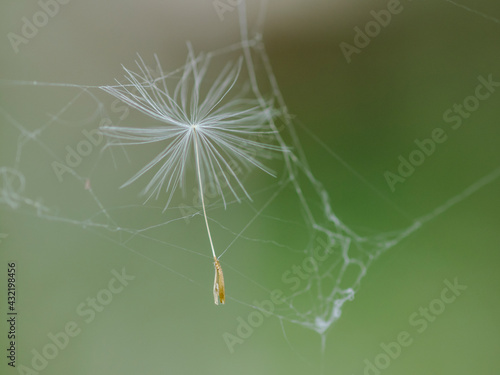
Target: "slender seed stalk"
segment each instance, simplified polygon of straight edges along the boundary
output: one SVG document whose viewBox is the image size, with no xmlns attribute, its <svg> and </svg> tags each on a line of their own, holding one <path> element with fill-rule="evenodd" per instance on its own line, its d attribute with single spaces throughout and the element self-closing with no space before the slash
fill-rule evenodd
<svg viewBox="0 0 500 375">
<path fill-rule="evenodd" d="M 201 175 L 201 171 L 199 157 L 198 141 L 198 137 L 196 129 L 196 125 L 192 125 L 193 129 L 194 137 L 195 150 L 195 154 L 197 170 L 199 184 L 200 194 L 206 226 L 209 239 L 213 256 L 215 260 L 217 260 L 212 239 L 208 221 L 206 213 L 205 203 L 204 202 L 203 185 Z"/>
<path fill-rule="evenodd" d="M 225 290 L 224 279 L 221 266 L 216 256 L 210 230 L 205 206 L 203 190 L 203 182 L 202 184 L 198 141 L 198 135 L 196 129 L 196 125 L 192 125 L 194 136 L 195 151 L 196 165 L 198 177 L 200 193 L 205 222 L 207 230 L 209 240 L 211 247 L 212 252 L 214 259 L 215 275 L 213 291 L 214 297 L 214 301 L 216 305 L 225 303 Z"/>
</svg>

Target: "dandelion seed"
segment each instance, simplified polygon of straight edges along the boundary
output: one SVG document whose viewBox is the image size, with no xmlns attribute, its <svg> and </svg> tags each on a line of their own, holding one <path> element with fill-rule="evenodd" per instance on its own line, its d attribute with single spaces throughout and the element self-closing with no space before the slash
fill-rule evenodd
<svg viewBox="0 0 500 375">
<path fill-rule="evenodd" d="M 214 297 L 214 301 L 216 305 L 225 303 L 225 287 L 223 274 L 222 269 L 219 262 L 217 258 L 214 258 L 215 276 L 213 290 Z"/>
<path fill-rule="evenodd" d="M 226 187 L 239 202 L 241 193 L 250 197 L 235 169 L 243 167 L 248 169 L 255 167 L 273 176 L 273 172 L 261 163 L 256 156 L 266 151 L 281 151 L 280 147 L 259 141 L 263 136 L 275 133 L 270 128 L 269 123 L 274 113 L 271 102 L 264 110 L 256 100 L 237 97 L 229 98 L 229 94 L 235 85 L 242 68 L 242 58 L 235 64 L 226 64 L 203 98 L 200 91 L 210 60 L 208 56 L 201 55 L 196 58 L 190 49 L 183 73 L 173 90 L 167 83 L 172 77 L 164 73 L 156 56 L 156 61 L 161 77 L 154 79 L 141 58 L 137 64 L 141 73 L 135 73 L 125 68 L 128 83 L 101 87 L 105 91 L 150 117 L 161 122 L 158 126 L 149 128 L 110 126 L 102 127 L 102 132 L 110 138 L 112 146 L 138 144 L 165 143 L 164 149 L 154 158 L 125 183 L 122 187 L 129 185 L 158 165 L 158 169 L 141 193 L 147 196 L 147 200 L 154 196 L 157 200 L 161 191 L 169 192 L 165 208 L 167 208 L 176 189 L 185 186 L 186 165 L 194 154 L 198 184 L 205 222 L 216 271 L 214 290 L 215 302 L 223 304 L 225 300 L 224 278 L 215 250 L 206 211 L 203 190 L 207 184 L 214 187 L 226 206 L 226 200 L 222 186 Z"/>
</svg>

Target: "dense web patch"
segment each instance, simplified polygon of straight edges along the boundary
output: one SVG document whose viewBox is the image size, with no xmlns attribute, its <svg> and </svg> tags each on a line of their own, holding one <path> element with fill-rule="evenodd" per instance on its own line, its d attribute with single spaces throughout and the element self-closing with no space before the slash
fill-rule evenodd
<svg viewBox="0 0 500 375">
<path fill-rule="evenodd" d="M 192 218 L 201 215 L 200 207 L 189 204 L 174 207 L 170 204 L 164 214 L 165 203 L 174 197 L 162 194 L 161 183 L 145 189 L 158 199 L 146 204 L 135 203 L 109 205 L 94 189 L 94 181 L 98 182 L 102 159 L 108 157 L 116 161 L 129 155 L 126 142 L 116 144 L 116 138 L 125 138 L 132 143 L 147 143 L 151 140 L 140 134 L 124 133 L 125 126 L 119 121 L 110 125 L 109 116 L 100 97 L 104 91 L 131 104 L 131 87 L 151 88 L 151 84 L 163 84 L 173 79 L 181 80 L 197 69 L 207 69 L 202 60 L 236 55 L 240 58 L 239 62 L 223 71 L 230 79 L 230 85 L 237 76 L 243 81 L 240 94 L 248 99 L 238 99 L 237 104 L 250 103 L 253 119 L 260 123 L 265 119 L 269 126 L 267 133 L 272 135 L 268 149 L 279 152 L 279 158 L 266 155 L 277 171 L 278 178 L 267 180 L 266 185 L 256 185 L 234 174 L 233 184 L 223 187 L 221 181 L 227 178 L 208 177 L 217 173 L 217 166 L 206 164 L 207 183 L 214 185 L 215 193 L 209 207 L 209 215 L 218 228 L 232 237 L 231 241 L 219 251 L 222 263 L 229 252 L 238 251 L 234 245 L 242 242 L 257 243 L 264 247 L 288 251 L 302 257 L 302 269 L 308 276 L 299 280 L 289 277 L 292 291 L 284 296 L 284 302 L 270 313 L 283 322 L 296 324 L 319 333 L 324 341 L 328 330 L 340 317 L 345 302 L 352 300 L 373 261 L 431 220 L 500 176 L 500 169 L 481 179 L 428 214 L 416 219 L 406 229 L 369 236 L 361 236 L 349 227 L 336 215 L 328 192 L 309 166 L 296 131 L 296 124 L 289 113 L 274 74 L 262 40 L 261 28 L 265 12 L 264 5 L 253 35 L 248 32 L 245 3 L 241 2 L 239 9 L 241 39 L 239 43 L 207 54 L 198 61 L 191 52 L 186 65 L 165 74 L 157 60 L 154 72 L 148 72 L 146 64 L 141 63 L 142 75 L 137 75 L 128 71 L 129 83 L 112 86 L 90 86 L 28 82 L 14 82 L 5 84 L 52 87 L 77 93 L 43 124 L 33 129 L 20 123 L 5 108 L 0 108 L 0 113 L 16 133 L 17 141 L 13 165 L 0 166 L 0 203 L 4 209 L 29 211 L 41 219 L 74 225 L 110 238 L 124 248 L 184 278 L 205 288 L 193 275 L 180 272 L 142 253 L 134 247 L 132 239 L 139 237 L 145 240 L 163 244 L 167 248 L 191 253 L 201 257 L 209 257 L 209 253 L 194 250 L 181 244 L 166 241 L 156 230 L 161 227 L 164 232 L 183 225 Z M 89 213 L 84 218 L 63 214 L 53 205 L 45 204 L 43 197 L 37 195 L 33 186 L 38 182 L 24 172 L 24 149 L 35 145 L 54 160 L 61 176 L 70 177 L 79 183 L 80 189 L 74 195 L 93 202 Z M 83 97 L 93 103 L 93 110 L 82 120 L 72 126 L 86 125 L 98 119 L 103 133 L 115 135 L 106 144 L 101 142 L 102 133 L 90 133 L 84 135 L 102 151 L 93 171 L 86 175 L 81 175 L 68 165 L 63 156 L 49 146 L 50 133 L 57 126 L 66 125 L 67 115 Z M 297 247 L 282 238 L 257 238 L 247 234 L 247 230 L 257 221 L 294 226 L 307 234 L 307 242 Z M 138 224 L 121 218 L 124 211 L 131 216 L 136 212 L 151 212 L 151 222 Z M 291 206 L 293 219 L 268 214 L 269 209 L 284 202 Z M 225 208 L 227 216 L 242 214 L 246 221 L 244 226 L 231 226 L 217 215 Z M 227 267 L 243 277 L 243 286 L 250 284 L 268 292 L 272 289 L 259 284 L 255 276 L 245 276 L 243 270 L 236 270 L 227 263 Z M 229 300 L 259 309 L 251 300 L 234 293 L 228 296 Z M 231 189 L 235 182 L 243 192 L 224 199 L 224 189 Z M 319 147 L 324 147 L 348 169 L 348 164 L 341 159 L 320 140 L 315 139 Z M 242 166 L 251 171 L 251 164 L 262 169 L 267 168 L 254 158 Z M 182 169 L 175 169 L 177 175 L 174 185 L 185 185 Z M 256 65 L 265 71 L 263 80 L 256 77 Z M 231 173 L 228 165 L 219 168 L 227 175 Z M 360 182 L 372 188 L 368 182 L 360 178 Z M 244 187 L 247 181 L 252 188 Z"/>
</svg>

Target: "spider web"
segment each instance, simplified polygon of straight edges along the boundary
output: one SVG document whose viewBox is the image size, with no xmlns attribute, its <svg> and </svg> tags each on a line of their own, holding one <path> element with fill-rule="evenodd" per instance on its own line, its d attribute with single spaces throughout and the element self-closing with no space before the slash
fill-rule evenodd
<svg viewBox="0 0 500 375">
<path fill-rule="evenodd" d="M 239 303 L 279 319 L 286 337 L 285 323 L 295 324 L 314 331 L 321 336 L 323 350 L 328 331 L 340 317 L 345 303 L 353 299 L 370 267 L 378 257 L 418 230 L 424 225 L 500 176 L 500 168 L 477 181 L 425 215 L 411 220 L 406 228 L 368 236 L 359 234 L 345 223 L 336 213 L 328 191 L 309 165 L 297 131 L 303 131 L 323 148 L 367 188 L 373 190 L 408 221 L 409 216 L 397 207 L 344 161 L 290 114 L 281 92 L 262 39 L 262 32 L 267 2 L 262 0 L 259 16 L 250 29 L 247 24 L 246 4 L 242 1 L 238 7 L 241 41 L 207 54 L 214 58 L 242 56 L 244 64 L 242 91 L 255 98 L 263 110 L 267 110 L 270 97 L 280 115 L 270 119 L 270 125 L 275 134 L 274 142 L 284 150 L 278 160 L 272 160 L 273 168 L 279 172 L 279 178 L 246 178 L 252 200 L 223 202 L 215 196 L 208 204 L 209 217 L 219 233 L 223 232 L 228 240 L 219 249 L 219 257 L 226 273 L 240 279 L 233 288 L 227 275 L 228 303 Z M 88 212 L 73 213 L 68 202 L 58 204 L 55 196 L 37 195 L 38 185 L 60 186 L 56 174 L 44 180 L 28 166 L 34 161 L 25 159 L 25 148 L 36 147 L 59 166 L 67 164 L 65 145 L 55 144 L 53 135 L 63 127 L 77 133 L 90 124 L 106 125 L 111 117 L 102 97 L 102 86 L 29 82 L 2 82 L 20 89 L 55 89 L 70 92 L 74 95 L 42 124 L 33 128 L 22 123 L 7 108 L 0 108 L 0 113 L 10 126 L 8 138 L 17 139 L 12 164 L 0 166 L 0 204 L 4 212 L 17 211 L 36 215 L 41 220 L 72 225 L 102 236 L 118 244 L 125 249 L 205 289 L 206 283 L 188 272 L 179 272 L 178 268 L 161 262 L 141 251 L 135 240 L 139 239 L 198 257 L 210 259 L 209 251 L 194 250 L 183 239 L 164 235 L 174 233 L 180 228 L 201 223 L 200 205 L 191 203 L 197 196 L 184 193 L 163 214 L 164 206 L 161 201 L 143 203 L 139 198 L 131 202 L 130 196 L 121 195 L 115 200 L 113 195 L 125 178 L 110 178 L 114 171 L 122 177 L 131 174 L 130 167 L 123 167 L 127 160 L 133 160 L 135 155 L 125 148 L 111 150 L 94 132 L 87 139 L 93 139 L 101 152 L 86 174 L 77 173 L 74 168 L 62 168 L 59 177 L 73 181 L 69 201 L 86 201 Z M 240 248 L 251 248 L 257 246 L 269 252 L 282 252 L 293 255 L 293 260 L 283 266 L 284 277 L 292 285 L 275 284 L 284 294 L 283 300 L 270 311 L 253 302 L 256 292 L 234 292 L 243 288 L 272 294 L 272 290 L 259 281 L 258 273 L 252 274 L 244 268 L 225 261 Z M 152 69 L 160 80 L 181 75 L 186 65 L 165 74 Z M 273 226 L 272 233 L 252 230 L 258 221 L 260 227 Z M 141 116 L 113 122 L 116 127 L 123 122 L 143 121 Z M 136 213 L 148 217 L 148 222 L 134 220 Z M 288 206 L 289 212 L 280 215 L 277 207 Z M 295 272 L 298 258 L 303 278 Z M 301 233 L 298 238 L 289 232 Z"/>
</svg>

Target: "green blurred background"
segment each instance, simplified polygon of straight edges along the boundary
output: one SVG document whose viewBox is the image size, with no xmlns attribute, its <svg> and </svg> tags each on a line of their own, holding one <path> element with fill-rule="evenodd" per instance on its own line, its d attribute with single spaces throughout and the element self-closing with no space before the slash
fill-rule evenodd
<svg viewBox="0 0 500 375">
<path fill-rule="evenodd" d="M 381 374 L 496 374 L 500 372 L 498 315 L 500 220 L 499 181 L 494 181 L 422 227 L 372 264 L 353 302 L 346 304 L 341 318 L 329 330 L 324 356 L 317 333 L 285 322 L 286 337 L 277 318 L 269 318 L 231 355 L 221 334 L 235 331 L 238 317 L 247 317 L 253 298 L 267 298 L 266 292 L 254 286 L 255 281 L 269 290 L 283 287 L 279 278 L 289 265 L 302 261 L 301 254 L 246 242 L 234 246 L 222 260 L 229 295 L 244 303 L 229 300 L 224 307 L 214 307 L 211 294 L 213 272 L 202 217 L 174 222 L 146 234 L 173 245 L 168 246 L 148 238 L 83 226 L 82 221 L 99 211 L 81 181 L 68 176 L 59 184 L 50 165 L 55 158 L 35 140 L 24 141 L 16 124 L 31 132 L 43 126 L 82 90 L 69 88 L 10 84 L 10 80 L 103 85 L 123 76 L 121 65 L 132 66 L 137 53 L 150 61 L 156 52 L 167 71 L 183 64 L 188 40 L 196 51 L 211 51 L 239 41 L 237 11 L 226 11 L 221 22 L 212 1 L 72 1 L 62 7 L 36 35 L 15 54 L 6 34 L 20 31 L 23 17 L 32 17 L 41 7 L 34 2 L 1 3 L 1 94 L 0 167 L 14 167 L 26 176 L 25 195 L 52 209 L 42 220 L 30 205 L 0 206 L 1 260 L 1 280 L 6 280 L 7 261 L 17 261 L 18 364 L 30 365 L 33 349 L 40 351 L 50 341 L 46 334 L 60 331 L 72 320 L 82 329 L 40 374 L 299 374 L 303 373 L 364 374 L 365 359 L 373 360 L 382 350 L 379 344 L 394 341 L 402 330 L 410 332 L 414 340 Z M 392 203 L 388 203 L 299 127 L 298 132 L 313 173 L 327 188 L 336 214 L 357 232 L 374 234 L 402 229 L 497 168 L 500 163 L 498 119 L 500 92 L 495 92 L 454 131 L 442 119 L 443 113 L 475 92 L 479 75 L 500 81 L 500 22 L 500 5 L 493 0 L 459 3 L 478 11 L 474 13 L 447 1 L 403 1 L 401 12 L 348 64 L 339 46 L 343 42 L 352 44 L 356 27 L 363 28 L 373 17 L 370 12 L 387 8 L 387 1 L 269 1 L 263 39 L 290 113 Z M 150 226 L 181 216 L 170 209 L 163 215 L 140 207 L 139 186 L 120 191 L 116 189 L 151 156 L 134 151 L 130 165 L 119 152 L 116 169 L 111 158 L 95 150 L 76 168 L 79 176 L 92 176 L 93 188 L 113 218 L 133 229 Z M 83 94 L 72 108 L 37 139 L 56 155 L 64 158 L 66 145 L 76 145 L 82 138 L 81 128 L 92 129 L 99 124 L 99 116 L 89 117 L 96 103 Z M 445 128 L 449 138 L 392 193 L 384 178 L 384 171 L 396 171 L 399 155 L 407 156 L 415 148 L 414 139 L 428 138 L 435 127 Z M 408 321 L 410 315 L 440 296 L 445 281 L 456 278 L 468 289 L 419 335 Z M 78 306 L 107 286 L 113 271 L 124 268 L 135 277 L 88 325 L 75 311 Z M 252 237 L 285 240 L 291 233 L 290 226 L 269 227 L 263 218 L 245 232 Z M 245 204 L 214 212 L 215 219 L 242 229 L 251 210 Z M 299 220 L 294 197 L 280 200 L 270 214 Z M 6 281 L 0 288 L 2 347 L 6 347 Z M 93 90 L 116 122 L 122 113 L 113 109 L 113 99 Z M 221 248 L 235 237 L 227 231 L 215 230 Z M 308 242 L 308 232 L 295 230 L 293 240 Z M 143 116 L 131 112 L 124 124 L 144 121 Z M 247 11 L 253 23 L 259 6 L 253 2 Z M 2 355 L 1 373 L 13 374 Z M 91 219 L 111 225 L 102 214 Z"/>
</svg>

